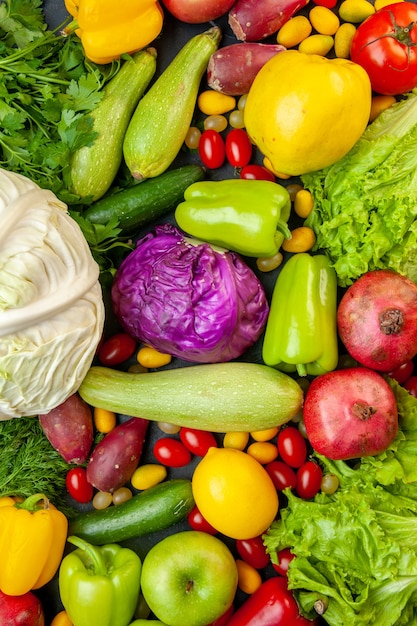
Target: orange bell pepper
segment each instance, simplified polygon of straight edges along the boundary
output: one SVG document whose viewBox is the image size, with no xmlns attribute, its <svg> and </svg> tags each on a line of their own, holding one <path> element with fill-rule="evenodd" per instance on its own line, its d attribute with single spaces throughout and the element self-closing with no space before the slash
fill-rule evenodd
<svg viewBox="0 0 417 626">
<path fill-rule="evenodd" d="M 0 589 L 4 594 L 16 596 L 24 594 L 31 590 L 40 588 L 51 580 L 57 571 L 62 559 L 68 531 L 68 522 L 66 516 L 54 507 L 43 494 L 35 494 L 20 502 L 16 499 L 8 497 L 0 498 L 0 551 L 2 563 L 0 569 Z"/>
<path fill-rule="evenodd" d="M 69 34 L 74 30 L 81 39 L 85 54 L 88 59 L 98 64 L 105 64 L 119 58 L 122 54 L 135 52 L 142 49 L 154 40 L 161 32 L 164 18 L 164 14 L 161 6 L 157 0 L 128 0 L 122 8 L 113 0 L 65 0 L 66 9 L 75 19 L 63 30 L 63 34 Z"/>
</svg>

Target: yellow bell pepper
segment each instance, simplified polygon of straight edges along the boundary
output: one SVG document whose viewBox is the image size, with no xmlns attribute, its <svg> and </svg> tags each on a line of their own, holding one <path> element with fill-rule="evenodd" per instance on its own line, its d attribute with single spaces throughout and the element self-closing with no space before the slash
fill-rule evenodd
<svg viewBox="0 0 417 626">
<path fill-rule="evenodd" d="M 160 34 L 163 25 L 164 15 L 158 0 L 128 0 L 122 8 L 113 0 L 65 0 L 66 9 L 75 19 L 63 30 L 63 34 L 69 34 L 74 31 L 81 39 L 86 57 L 97 64 L 105 64 L 119 58 L 123 53 L 132 53 L 142 49 L 150 43 Z"/>
<path fill-rule="evenodd" d="M 0 498 L 0 551 L 2 562 L 0 570 L 0 590 L 5 594 L 15 596 L 24 594 L 31 590 L 40 588 L 51 580 L 57 571 L 62 559 L 68 531 L 68 522 L 66 516 L 54 507 L 43 494 L 35 494 L 21 502 L 16 499 L 8 497 Z"/>
</svg>

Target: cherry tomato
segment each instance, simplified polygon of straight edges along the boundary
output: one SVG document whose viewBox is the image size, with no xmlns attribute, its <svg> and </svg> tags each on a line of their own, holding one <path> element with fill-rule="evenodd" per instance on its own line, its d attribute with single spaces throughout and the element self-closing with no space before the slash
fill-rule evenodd
<svg viewBox="0 0 417 626">
<path fill-rule="evenodd" d="M 386 6 L 377 11 L 359 25 L 352 40 L 350 51 L 350 59 L 363 67 L 369 76 L 373 91 L 383 95 L 398 95 L 412 90 L 417 84 L 417 7 L 415 3 L 405 1 Z"/>
<path fill-rule="evenodd" d="M 300 498 L 307 499 L 313 498 L 320 490 L 323 475 L 321 467 L 316 463 L 312 461 L 306 461 L 297 471 L 297 478 L 296 491 Z"/>
<path fill-rule="evenodd" d="M 203 165 L 210 169 L 216 169 L 222 166 L 225 160 L 225 143 L 222 136 L 218 131 L 211 129 L 206 129 L 201 135 L 198 147 L 198 152 Z"/>
<path fill-rule="evenodd" d="M 192 529 L 198 531 L 205 532 L 212 535 L 217 534 L 218 531 L 205 519 L 199 510 L 197 506 L 194 506 L 190 513 L 187 515 L 187 520 Z"/>
<path fill-rule="evenodd" d="M 278 453 L 283 461 L 293 468 L 298 468 L 302 466 L 306 459 L 307 455 L 307 447 L 306 440 L 297 428 L 292 426 L 288 426 L 279 431 L 277 438 Z"/>
<path fill-rule="evenodd" d="M 417 376 L 414 375 L 409 378 L 404 382 L 403 386 L 412 396 L 417 397 Z"/>
<path fill-rule="evenodd" d="M 179 432 L 180 439 L 186 448 L 194 455 L 203 457 L 210 447 L 217 447 L 217 442 L 213 434 L 213 433 L 197 429 L 182 427 Z"/>
<path fill-rule="evenodd" d="M 283 576 L 287 576 L 289 564 L 296 555 L 292 554 L 290 548 L 284 548 L 277 553 L 278 561 L 276 564 L 272 563 L 273 568 L 279 575 Z"/>
<path fill-rule="evenodd" d="M 319 6 L 323 6 L 330 9 L 334 8 L 337 4 L 337 0 L 314 0 L 314 4 Z"/>
<path fill-rule="evenodd" d="M 244 540 L 236 540 L 236 548 L 241 559 L 256 569 L 262 569 L 268 565 L 270 561 L 270 558 L 267 552 L 261 536 L 258 536 L 253 538 Z"/>
<path fill-rule="evenodd" d="M 240 172 L 240 178 L 250 180 L 264 180 L 274 182 L 276 181 L 274 174 L 269 170 L 263 166 L 255 164 L 245 165 Z"/>
<path fill-rule="evenodd" d="M 94 487 L 87 481 L 86 470 L 82 467 L 76 467 L 69 470 L 66 476 L 66 488 L 71 497 L 76 501 L 80 503 L 87 503 L 92 500 L 94 492 Z"/>
<path fill-rule="evenodd" d="M 136 341 L 126 333 L 116 333 L 102 343 L 98 352 L 98 357 L 101 363 L 106 366 L 109 367 L 123 363 L 131 357 L 135 351 L 136 347 Z"/>
<path fill-rule="evenodd" d="M 294 489 L 296 485 L 296 474 L 294 470 L 288 465 L 282 461 L 274 460 L 266 465 L 265 468 L 272 480 L 276 489 L 280 491 L 289 488 Z"/>
<path fill-rule="evenodd" d="M 403 384 L 414 372 L 414 363 L 410 360 L 398 367 L 387 375 L 396 380 L 399 384 Z"/>
<path fill-rule="evenodd" d="M 153 452 L 156 459 L 161 463 L 168 467 L 182 467 L 188 464 L 191 460 L 191 452 L 186 448 L 182 442 L 177 439 L 168 437 L 161 437 L 154 445 Z"/>
<path fill-rule="evenodd" d="M 228 132 L 225 143 L 225 147 L 226 157 L 231 166 L 238 168 L 242 168 L 248 165 L 252 156 L 253 147 L 248 135 L 244 129 L 236 128 Z"/>
</svg>

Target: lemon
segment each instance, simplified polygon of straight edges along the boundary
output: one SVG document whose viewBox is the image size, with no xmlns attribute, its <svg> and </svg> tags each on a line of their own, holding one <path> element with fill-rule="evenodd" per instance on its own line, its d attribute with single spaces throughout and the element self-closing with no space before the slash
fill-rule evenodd
<svg viewBox="0 0 417 626">
<path fill-rule="evenodd" d="M 192 479 L 192 490 L 196 505 L 203 516 L 217 531 L 232 539 L 249 539 L 260 535 L 268 529 L 278 512 L 279 505 L 277 492 L 270 477 L 262 465 L 254 458 L 245 452 L 234 448 L 214 448 L 209 448 L 207 453 L 196 467 Z"/>
</svg>

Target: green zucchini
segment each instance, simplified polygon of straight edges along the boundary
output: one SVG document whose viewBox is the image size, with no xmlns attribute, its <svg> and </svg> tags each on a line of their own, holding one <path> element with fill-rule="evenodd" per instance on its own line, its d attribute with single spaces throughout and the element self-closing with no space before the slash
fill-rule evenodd
<svg viewBox="0 0 417 626">
<path fill-rule="evenodd" d="M 104 88 L 104 94 L 94 111 L 90 114 L 93 119 L 93 130 L 99 134 L 91 146 L 84 146 L 75 152 L 71 159 L 69 172 L 71 191 L 82 198 L 91 197 L 92 201 L 100 199 L 110 187 L 117 173 L 123 158 L 122 150 L 124 137 L 128 124 L 137 104 L 148 86 L 156 71 L 156 58 L 157 54 L 155 48 L 149 48 L 136 53 L 124 61 L 119 71 Z"/>
<path fill-rule="evenodd" d="M 119 227 L 125 232 L 145 225 L 158 218 L 178 205 L 184 198 L 184 193 L 188 186 L 204 178 L 206 173 L 203 168 L 198 165 L 185 165 L 176 169 L 170 170 L 154 178 L 146 180 L 116 193 L 107 195 L 91 205 L 84 211 L 83 217 L 96 224 L 106 224 L 113 218 L 117 218 Z"/>
<path fill-rule="evenodd" d="M 168 480 L 137 494 L 122 504 L 105 509 L 85 511 L 69 520 L 69 534 L 77 536 L 95 545 L 117 542 L 135 538 L 166 529 L 185 518 L 194 506 L 194 502 L 190 480 L 177 478 Z"/>
<path fill-rule="evenodd" d="M 90 405 L 134 417 L 140 417 L 153 421 L 163 421 L 182 426 L 217 432 L 240 431 L 250 432 L 278 426 L 292 419 L 299 411 L 302 405 L 303 393 L 297 382 L 286 374 L 263 364 L 236 362 L 227 362 L 159 370 L 140 375 L 98 366 L 91 367 L 79 388 L 79 394 Z"/>
<path fill-rule="evenodd" d="M 182 146 L 191 123 L 194 112 L 201 80 L 206 70 L 210 57 L 217 50 L 221 37 L 221 29 L 216 26 L 193 37 L 187 42 L 153 84 L 138 104 L 127 129 L 123 145 L 123 153 L 126 164 L 132 175 L 139 180 L 154 177 L 165 171 L 174 160 Z"/>
</svg>

